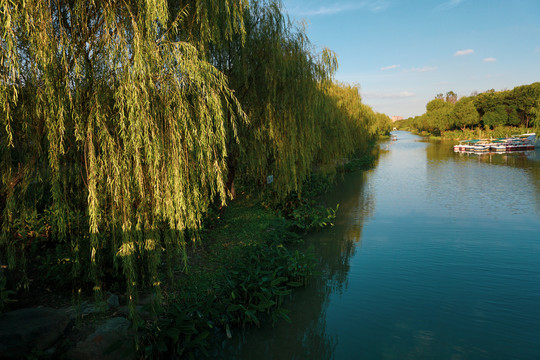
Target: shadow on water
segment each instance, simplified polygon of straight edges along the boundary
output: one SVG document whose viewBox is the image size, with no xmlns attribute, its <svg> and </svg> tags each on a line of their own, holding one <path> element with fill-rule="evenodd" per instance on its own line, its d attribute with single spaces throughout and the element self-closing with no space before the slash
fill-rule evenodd
<svg viewBox="0 0 540 360">
<path fill-rule="evenodd" d="M 454 153 L 453 148 L 454 142 L 447 142 L 434 141 L 425 149 L 428 163 L 428 179 L 432 182 L 451 182 L 445 186 L 428 186 L 436 191 L 430 193 L 430 197 L 443 195 L 437 193 L 436 189 L 452 188 L 456 189 L 455 194 L 459 194 L 458 189 L 465 188 L 472 189 L 471 193 L 489 195 L 491 201 L 496 198 L 495 206 L 503 206 L 507 209 L 522 208 L 524 212 L 530 206 L 522 206 L 524 202 L 533 202 L 536 212 L 540 212 L 540 145 L 536 150 L 523 152 L 497 153 L 466 153 L 462 152 Z M 475 195 L 464 200 L 472 207 L 474 201 L 480 200 Z M 476 168 L 475 172 L 470 171 L 472 167 Z M 508 193 L 513 193 L 512 197 L 508 197 Z M 515 206 L 508 202 L 516 202 Z M 498 181 L 492 181 L 495 177 Z M 448 194 L 451 198 L 454 194 Z M 463 203 L 464 208 L 467 203 Z"/>
<path fill-rule="evenodd" d="M 291 324 L 281 320 L 274 327 L 267 325 L 258 329 L 251 328 L 242 333 L 235 333 L 232 339 L 224 340 L 211 351 L 211 358 L 237 359 L 331 359 L 338 340 L 326 332 L 326 310 L 328 306 L 330 294 L 343 292 L 347 287 L 347 278 L 350 267 L 350 260 L 360 243 L 364 220 L 370 216 L 374 208 L 374 200 L 364 186 L 367 174 L 363 171 L 345 175 L 334 191 L 326 196 L 326 202 L 330 207 L 339 204 L 338 216 L 334 227 L 311 235 L 306 240 L 306 247 L 312 247 L 315 257 L 319 262 L 319 269 L 322 274 L 314 278 L 306 288 L 296 291 L 287 308 L 290 312 Z"/>
<path fill-rule="evenodd" d="M 211 351 L 212 358 L 231 359 L 467 359 L 540 359 L 540 315 L 540 268 L 537 263 L 540 256 L 540 162 L 537 153 L 467 157 L 453 153 L 452 144 L 430 142 L 406 132 L 394 132 L 398 140 L 381 143 L 378 164 L 374 169 L 347 175 L 326 199 L 328 206 L 340 205 L 334 227 L 308 236 L 305 245 L 312 246 L 322 274 L 311 282 L 308 287 L 295 292 L 289 304 L 291 323 L 283 322 L 233 334 L 233 339 L 219 342 Z"/>
</svg>

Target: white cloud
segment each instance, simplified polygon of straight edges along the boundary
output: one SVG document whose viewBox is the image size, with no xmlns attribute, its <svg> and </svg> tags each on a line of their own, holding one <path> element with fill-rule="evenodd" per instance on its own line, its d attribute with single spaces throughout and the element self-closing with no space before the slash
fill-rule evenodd
<svg viewBox="0 0 540 360">
<path fill-rule="evenodd" d="M 368 6 L 371 11 L 375 13 L 381 12 L 386 10 L 389 8 L 390 4 L 390 2 L 385 0 L 375 0 L 377 1 L 372 1 Z"/>
<path fill-rule="evenodd" d="M 421 68 L 414 68 L 403 70 L 403 72 L 412 72 L 419 73 L 435 71 L 438 68 L 435 66 L 425 66 Z"/>
<path fill-rule="evenodd" d="M 495 62 L 496 60 L 496 58 L 490 57 L 483 59 L 483 62 Z"/>
<path fill-rule="evenodd" d="M 393 69 L 398 68 L 401 66 L 399 65 L 389 65 L 391 66 L 381 67 L 380 70 L 383 71 L 389 70 Z"/>
<path fill-rule="evenodd" d="M 474 50 L 472 49 L 467 49 L 465 50 L 459 50 L 454 53 L 454 56 L 461 56 L 468 55 L 474 53 Z"/>
<path fill-rule="evenodd" d="M 463 2 L 465 1 L 463 0 L 449 0 L 437 6 L 436 10 L 448 10 L 454 8 Z"/>
<path fill-rule="evenodd" d="M 408 98 L 416 96 L 416 94 L 411 92 L 405 91 L 401 91 L 403 92 L 395 93 L 390 93 L 372 92 L 368 92 L 362 93 L 362 97 L 372 99 L 391 99 Z"/>
<path fill-rule="evenodd" d="M 367 0 L 365 1 L 358 2 L 340 3 L 336 3 L 329 6 L 322 6 L 316 9 L 300 8 L 288 9 L 290 14 L 301 16 L 318 16 L 333 15 L 349 11 L 353 11 L 363 9 L 367 9 L 375 13 L 387 10 L 390 4 L 389 0 Z"/>
</svg>

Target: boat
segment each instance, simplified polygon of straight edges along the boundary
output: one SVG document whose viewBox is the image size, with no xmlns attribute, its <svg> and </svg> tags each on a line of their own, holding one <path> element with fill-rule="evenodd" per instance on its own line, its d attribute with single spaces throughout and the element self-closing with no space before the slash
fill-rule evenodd
<svg viewBox="0 0 540 360">
<path fill-rule="evenodd" d="M 534 133 L 529 133 L 527 134 L 515 135 L 511 137 L 510 141 L 509 142 L 511 145 L 513 149 L 511 150 L 516 151 L 523 151 L 534 150 L 535 148 L 536 138 L 536 134 Z"/>
<path fill-rule="evenodd" d="M 506 144 L 501 142 L 496 142 L 498 143 L 494 143 L 490 144 L 490 151 L 499 152 L 505 152 L 506 150 Z"/>
<path fill-rule="evenodd" d="M 482 139 L 473 139 L 469 140 L 461 140 L 458 145 L 454 145 L 454 152 L 469 152 L 482 151 L 482 152 L 486 150 L 485 148 L 486 140 Z"/>
<path fill-rule="evenodd" d="M 490 144 L 488 143 L 477 143 L 477 144 L 473 146 L 473 151 L 476 152 L 488 152 L 490 149 Z"/>
<path fill-rule="evenodd" d="M 481 153 L 494 152 L 498 153 L 511 152 L 520 152 L 534 150 L 536 143 L 536 133 L 528 133 L 524 134 L 514 135 L 510 137 L 494 139 L 479 139 L 461 140 L 458 145 L 454 145 L 454 152 L 466 152 Z"/>
<path fill-rule="evenodd" d="M 480 149 L 480 145 L 477 145 L 480 141 L 483 141 L 480 139 L 473 139 L 469 140 L 461 140 L 458 145 L 454 145 L 454 152 L 473 152 L 475 151 L 475 147 L 478 146 L 478 149 Z"/>
</svg>

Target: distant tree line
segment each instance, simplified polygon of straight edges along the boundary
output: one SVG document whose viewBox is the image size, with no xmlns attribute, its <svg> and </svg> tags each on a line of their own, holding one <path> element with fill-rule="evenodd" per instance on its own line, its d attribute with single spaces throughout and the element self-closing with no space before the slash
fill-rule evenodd
<svg viewBox="0 0 540 360">
<path fill-rule="evenodd" d="M 165 263 L 170 270 L 177 260 L 185 257 L 185 248 L 194 238 L 211 203 L 224 204 L 233 194 L 237 182 L 254 194 L 269 190 L 278 201 L 294 191 L 300 193 L 303 182 L 315 168 L 331 175 L 339 161 L 365 149 L 372 140 L 391 130 L 391 120 L 362 103 L 358 88 L 333 81 L 338 62 L 331 50 L 315 51 L 304 31 L 283 14 L 280 2 L 271 0 L 87 1 L 0 0 L 0 228 L 0 263 L 10 269 L 25 272 L 28 254 L 50 248 L 66 261 L 76 284 L 88 281 L 101 290 L 105 269 L 112 269 L 125 277 L 130 295 L 141 286 L 160 287 L 158 267 Z M 272 174 L 274 182 L 267 185 L 267 176 Z"/>
<path fill-rule="evenodd" d="M 439 94 L 426 105 L 426 111 L 423 115 L 407 119 L 397 124 L 401 127 L 408 127 L 438 135 L 446 131 L 472 129 L 479 127 L 492 129 L 498 126 L 518 126 L 527 128 L 540 126 L 540 82 L 528 85 L 518 86 L 511 90 L 499 91 L 491 90 L 458 99 L 457 94 L 451 91 L 445 94 Z"/>
</svg>

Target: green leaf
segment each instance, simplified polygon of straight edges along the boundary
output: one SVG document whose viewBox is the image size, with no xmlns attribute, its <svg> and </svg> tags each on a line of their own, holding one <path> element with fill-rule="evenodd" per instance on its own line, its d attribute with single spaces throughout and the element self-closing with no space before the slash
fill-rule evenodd
<svg viewBox="0 0 540 360">
<path fill-rule="evenodd" d="M 166 352 L 168 349 L 166 345 L 162 340 L 158 340 L 156 343 L 156 344 L 158 351 L 162 352 Z"/>
<path fill-rule="evenodd" d="M 178 341 L 180 334 L 181 333 L 179 329 L 175 328 L 169 328 L 167 331 L 167 336 L 169 337 L 176 342 L 177 341 Z"/>
<path fill-rule="evenodd" d="M 236 304 L 232 304 L 227 307 L 227 312 L 235 312 L 244 308 L 242 305 Z"/>
</svg>

